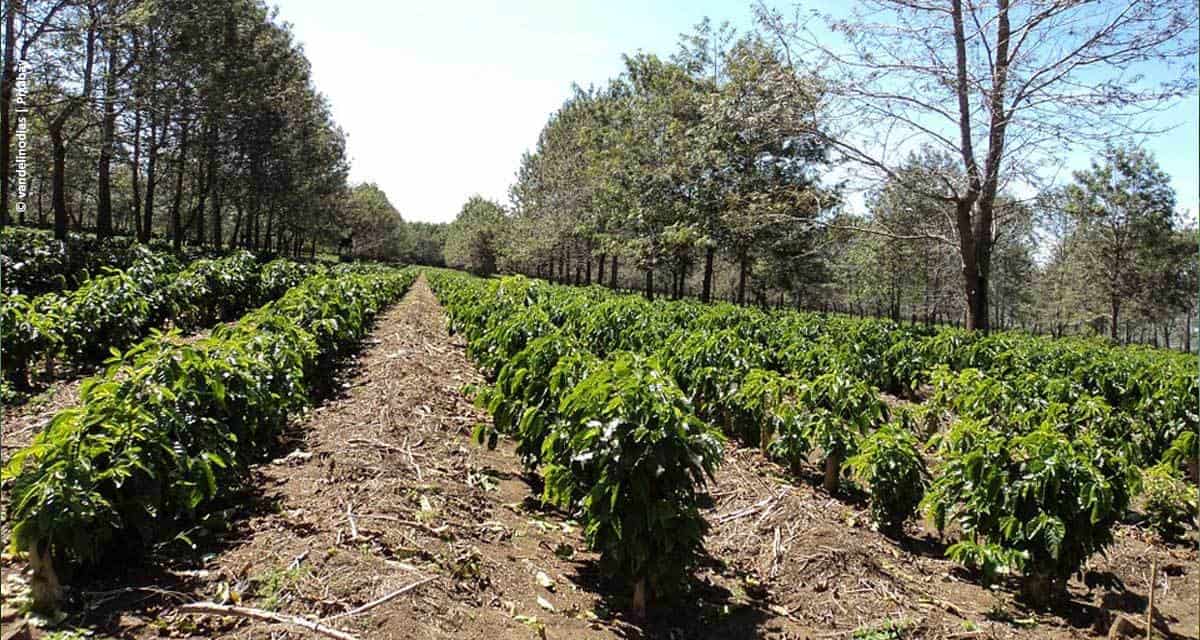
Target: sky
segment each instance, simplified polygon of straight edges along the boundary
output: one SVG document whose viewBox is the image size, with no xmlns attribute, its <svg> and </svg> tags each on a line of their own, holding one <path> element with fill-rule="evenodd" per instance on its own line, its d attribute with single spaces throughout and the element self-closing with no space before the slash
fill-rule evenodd
<svg viewBox="0 0 1200 640">
<path fill-rule="evenodd" d="M 572 84 L 599 86 L 622 71 L 621 55 L 641 50 L 666 56 L 676 51 L 679 36 L 706 16 L 746 28 L 751 22 L 751 4 L 710 0 L 653 1 L 609 0 L 602 2 L 517 0 L 513 1 L 385 2 L 362 0 L 270 0 L 277 5 L 280 19 L 290 22 L 312 65 L 315 85 L 331 102 L 334 118 L 347 133 L 352 182 L 376 182 L 407 221 L 449 222 L 471 195 L 478 194 L 505 202 L 522 154 L 533 147 L 546 120 L 570 96 Z M 1179 125 L 1168 134 L 1145 141 L 1173 181 L 1181 208 L 1200 211 L 1200 103 L 1195 96 L 1164 113 L 1161 121 Z M 1087 154 L 1069 155 L 1071 168 L 1086 168 Z"/>
</svg>

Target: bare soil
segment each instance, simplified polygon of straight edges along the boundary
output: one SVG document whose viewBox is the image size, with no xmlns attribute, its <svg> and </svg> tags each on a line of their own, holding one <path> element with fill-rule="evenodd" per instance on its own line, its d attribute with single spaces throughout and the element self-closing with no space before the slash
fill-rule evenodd
<svg viewBox="0 0 1200 640">
<path fill-rule="evenodd" d="M 199 548 L 163 547 L 144 562 L 76 577 L 67 625 L 91 628 L 101 637 L 316 638 L 300 627 L 178 611 L 183 602 L 218 601 L 317 620 L 360 638 L 845 638 L 890 624 L 905 631 L 867 638 L 1104 638 L 1116 613 L 1144 617 L 1152 562 L 1158 562 L 1156 601 L 1162 637 L 1200 638 L 1200 578 L 1195 547 L 1166 544 L 1143 530 L 1124 525 L 1107 557 L 1095 556 L 1081 579 L 1071 580 L 1071 601 L 1053 610 L 1031 611 L 1016 601 L 1014 584 L 990 588 L 943 557 L 945 542 L 917 524 L 900 540 L 872 531 L 863 498 L 851 489 L 835 499 L 821 491 L 816 467 L 799 479 L 752 450 L 728 447 L 704 512 L 710 525 L 705 558 L 682 602 L 653 606 L 647 620 L 628 619 L 626 586 L 605 578 L 584 545 L 579 523 L 538 503 L 539 479 L 524 473 L 508 442 L 491 452 L 470 443 L 471 427 L 488 419 L 465 395 L 462 386 L 482 382 L 458 337 L 447 336 L 443 312 L 422 278 L 402 301 L 381 315 L 360 356 L 343 371 L 338 391 L 298 421 L 274 460 L 255 469 L 251 490 L 228 505 L 228 529 L 197 541 Z M 22 561 L 4 557 L 4 637 L 41 637 L 45 632 L 25 625 L 15 609 L 26 578 Z M 357 610 L 408 587 L 392 600 Z"/>
</svg>

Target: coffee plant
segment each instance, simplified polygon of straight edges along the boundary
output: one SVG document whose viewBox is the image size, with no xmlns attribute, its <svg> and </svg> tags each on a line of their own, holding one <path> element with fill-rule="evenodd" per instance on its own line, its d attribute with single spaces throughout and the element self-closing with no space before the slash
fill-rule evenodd
<svg viewBox="0 0 1200 640">
<path fill-rule="evenodd" d="M 569 418 L 561 402 L 588 379 L 603 380 L 605 392 L 621 395 L 619 383 L 608 379 L 618 359 L 630 370 L 656 369 L 683 394 L 692 414 L 799 471 L 813 454 L 823 458 L 826 489 L 835 493 L 846 468 L 872 493 L 872 513 L 882 529 L 896 531 L 919 501 L 940 526 L 953 519 L 964 536 L 949 549 L 951 557 L 981 570 L 987 580 L 1004 573 L 1023 573 L 1031 599 L 1050 597 L 1089 555 L 1109 545 L 1112 526 L 1127 508 L 1139 469 L 1164 462 L 1195 475 L 1200 417 L 1194 403 L 1200 388 L 1191 357 L 1153 349 L 1120 347 L 1092 338 L 1051 339 L 1012 332 L 979 333 L 878 320 L 677 300 L 655 302 L 594 287 L 573 288 L 520 277 L 483 280 L 439 270 L 430 274 L 431 284 L 447 308 L 452 329 L 467 338 L 470 352 L 496 384 L 479 390 L 479 402 L 496 416 L 495 426 L 478 429 L 481 441 L 511 434 L 528 468 L 554 469 L 553 498 L 578 510 L 594 479 L 573 474 L 571 435 L 607 424 L 579 407 L 602 414 L 601 396 L 579 396 Z M 923 402 L 890 424 L 880 389 Z M 914 431 L 933 436 L 933 470 L 927 471 Z"/>
<path fill-rule="evenodd" d="M 1198 510 L 1200 506 L 1195 485 L 1184 480 L 1181 473 L 1175 468 L 1167 464 L 1161 464 L 1142 471 L 1140 503 L 1151 527 L 1164 539 L 1174 539 L 1184 532 L 1197 526 Z"/>
<path fill-rule="evenodd" d="M 889 534 L 901 534 L 904 522 L 913 515 L 922 500 L 929 481 L 929 476 L 921 451 L 920 445 L 911 430 L 911 421 L 906 413 L 860 440 L 858 452 L 846 462 L 856 480 L 862 483 L 869 492 L 872 516 L 880 529 Z"/>
<path fill-rule="evenodd" d="M 210 337 L 188 345 L 158 331 L 126 352 L 113 354 L 106 372 L 83 383 L 78 407 L 61 411 L 29 447 L 16 453 L 3 468 L 3 482 L 12 484 L 7 517 L 12 526 L 12 547 L 29 553 L 35 569 L 34 594 L 40 607 L 53 607 L 57 596 L 54 566 L 92 563 L 115 551 L 136 552 L 180 534 L 215 501 L 240 489 L 248 466 L 269 448 L 288 417 L 305 404 L 309 387 L 329 370 L 330 357 L 357 342 L 367 332 L 369 319 L 384 304 L 396 299 L 413 279 L 413 273 L 377 268 L 367 271 L 312 276 L 280 298 L 217 330 Z"/>
<path fill-rule="evenodd" d="M 172 255 L 138 246 L 130 251 L 136 257 L 127 270 L 104 268 L 101 275 L 84 282 L 78 289 L 62 293 L 48 293 L 31 300 L 20 294 L 0 294 L 0 312 L 6 321 L 0 331 L 5 379 L 17 389 L 28 389 L 30 367 L 37 363 L 61 360 L 76 366 L 96 365 L 113 351 L 127 348 L 146 335 L 151 328 L 170 325 L 190 332 L 233 317 L 238 313 L 278 297 L 315 268 L 279 259 L 261 268 L 252 254 L 242 250 L 220 259 L 198 259 L 182 270 Z"/>
<path fill-rule="evenodd" d="M 989 419 L 962 418 L 940 440 L 939 453 L 942 463 L 923 502 L 940 531 L 952 519 L 966 537 L 948 548 L 949 557 L 982 570 L 986 579 L 1002 572 L 1023 572 L 1025 596 L 1039 604 L 1065 593 L 1066 579 L 1080 569 L 1089 556 L 1113 543 L 1113 528 L 1130 504 L 1130 468 L 1120 455 L 1103 446 L 1093 434 L 1085 433 L 1070 438 L 1047 423 L 1026 433 L 1012 433 L 993 425 Z"/>
<path fill-rule="evenodd" d="M 706 524 L 697 507 L 699 490 L 711 476 L 721 454 L 721 437 L 695 417 L 685 396 L 654 359 L 622 352 L 597 365 L 561 400 L 559 418 L 546 441 L 545 448 L 555 453 L 546 460 L 544 499 L 577 514 L 584 523 L 588 545 L 600 552 L 603 566 L 634 584 L 634 610 L 643 614 L 647 597 L 669 594 L 678 589 L 684 574 L 700 553 Z"/>
</svg>

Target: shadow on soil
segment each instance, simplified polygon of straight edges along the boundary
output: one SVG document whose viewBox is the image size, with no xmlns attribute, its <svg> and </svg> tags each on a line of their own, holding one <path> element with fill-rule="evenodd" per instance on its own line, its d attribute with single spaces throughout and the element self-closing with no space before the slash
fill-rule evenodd
<svg viewBox="0 0 1200 640">
<path fill-rule="evenodd" d="M 235 494 L 213 505 L 213 509 L 183 534 L 187 540 L 181 537 L 157 547 L 149 554 L 131 538 L 128 548 L 111 553 L 102 564 L 73 572 L 66 581 L 76 586 L 67 592 L 63 610 L 69 613 L 62 625 L 90 628 L 100 633 L 119 635 L 130 630 L 122 627 L 122 618 L 129 617 L 152 621 L 173 607 L 195 600 L 206 582 L 202 567 L 208 557 L 236 547 L 244 542 L 249 532 L 238 531 L 237 523 L 261 515 L 279 511 L 279 498 L 265 495 L 257 478 L 249 483 L 252 488 Z M 203 595 L 216 597 L 216 593 Z"/>
<path fill-rule="evenodd" d="M 649 602 L 646 620 L 637 620 L 630 615 L 630 586 L 605 575 L 594 560 L 574 562 L 575 573 L 567 576 L 579 589 L 598 595 L 602 602 L 594 613 L 601 619 L 613 623 L 613 633 L 624 638 L 652 640 L 682 638 L 739 639 L 764 637 L 767 633 L 765 622 L 778 615 L 767 610 L 765 602 L 754 601 L 744 594 L 740 597 L 728 589 L 701 578 L 690 578 L 684 592 L 672 601 Z M 712 573 L 725 572 L 726 568 L 717 560 L 707 557 L 701 559 L 700 568 Z"/>
</svg>

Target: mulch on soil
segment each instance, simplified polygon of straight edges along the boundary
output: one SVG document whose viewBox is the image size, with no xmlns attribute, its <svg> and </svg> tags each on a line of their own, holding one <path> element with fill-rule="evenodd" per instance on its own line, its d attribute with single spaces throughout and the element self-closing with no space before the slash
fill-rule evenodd
<svg viewBox="0 0 1200 640">
<path fill-rule="evenodd" d="M 907 631 L 878 638 L 1102 638 L 1114 612 L 1143 613 L 1152 558 L 1159 562 L 1156 605 L 1173 637 L 1197 638 L 1197 554 L 1193 548 L 1164 545 L 1138 529 L 1123 526 L 1107 558 L 1094 557 L 1083 581 L 1072 581 L 1072 604 L 1054 612 L 1028 611 L 1014 600 L 1012 587 L 990 589 L 943 557 L 944 544 L 915 524 L 904 541 L 891 540 L 870 529 L 866 506 L 854 497 L 835 499 L 821 492 L 817 478 L 795 478 L 753 450 L 728 447 L 705 511 L 711 527 L 706 543 L 707 555 L 683 603 L 653 610 L 648 620 L 633 622 L 620 613 L 626 604 L 624 586 L 605 579 L 584 544 L 579 524 L 537 503 L 538 479 L 524 474 L 509 443 L 489 452 L 470 443 L 471 428 L 488 416 L 471 405 L 461 388 L 483 381 L 464 353 L 462 339 L 446 335 L 444 314 L 423 279 L 418 280 L 404 300 L 379 316 L 371 336 L 335 394 L 296 423 L 292 442 L 256 471 L 255 490 L 230 507 L 228 532 L 193 553 L 160 552 L 148 565 L 93 579 L 76 594 L 74 624 L 90 626 L 103 635 L 137 638 L 166 637 L 279 638 L 316 636 L 295 626 L 179 612 L 180 603 L 212 599 L 316 620 L 361 638 L 850 638 L 853 632 L 891 624 Z"/>
</svg>

